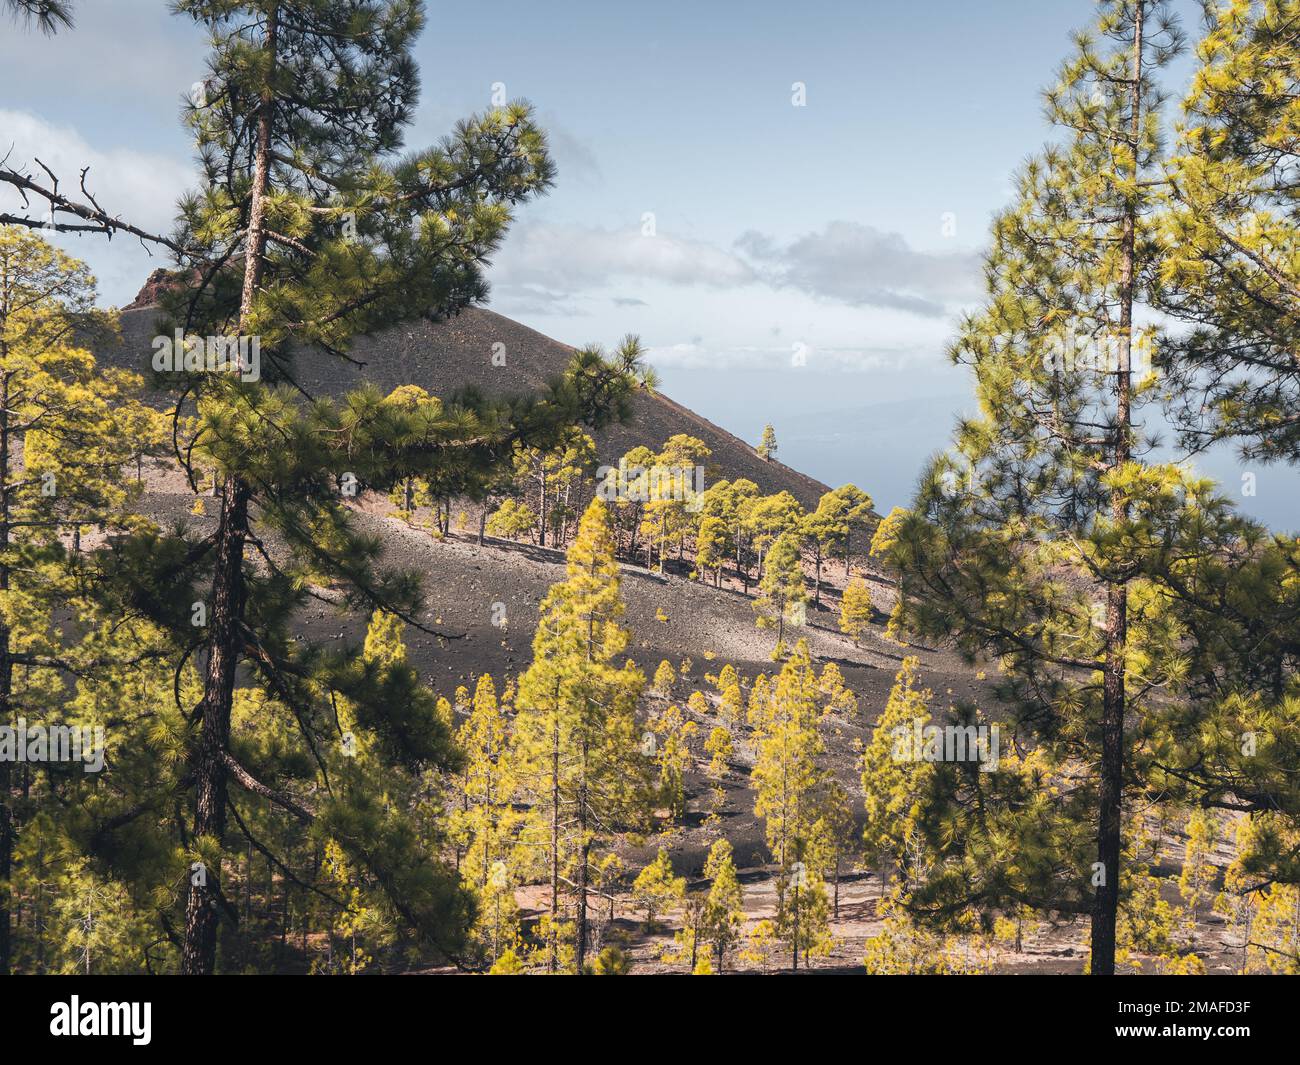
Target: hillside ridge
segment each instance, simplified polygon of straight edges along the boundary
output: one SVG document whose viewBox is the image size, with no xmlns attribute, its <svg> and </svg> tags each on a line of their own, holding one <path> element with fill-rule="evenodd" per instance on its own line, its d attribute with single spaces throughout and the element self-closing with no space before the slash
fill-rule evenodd
<svg viewBox="0 0 1300 1065">
<path fill-rule="evenodd" d="M 467 386 L 489 395 L 514 395 L 537 391 L 563 372 L 576 348 L 487 308 L 470 307 L 439 323 L 420 319 L 403 321 L 378 332 L 357 337 L 349 354 L 359 365 L 316 352 L 301 352 L 298 357 L 299 381 L 309 393 L 336 397 L 367 382 L 387 392 L 406 384 L 416 384 L 443 397 Z M 766 494 L 787 491 L 810 509 L 830 487 L 774 459 L 761 459 L 752 445 L 657 390 L 634 395 L 631 420 L 593 432 L 600 463 L 612 465 L 634 446 L 642 445 L 658 451 L 669 437 L 680 432 L 702 439 L 712 452 L 710 461 L 727 479 L 748 478 Z M 158 304 L 139 302 L 158 293 L 157 282 L 151 278 L 135 301 L 120 311 L 121 343 L 102 347 L 95 353 L 105 364 L 147 373 L 157 327 Z M 495 345 L 504 345 L 505 367 L 492 364 Z"/>
</svg>

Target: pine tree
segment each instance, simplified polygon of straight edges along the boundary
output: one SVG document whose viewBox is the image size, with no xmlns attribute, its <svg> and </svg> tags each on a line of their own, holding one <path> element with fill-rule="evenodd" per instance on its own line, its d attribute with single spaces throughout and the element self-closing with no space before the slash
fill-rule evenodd
<svg viewBox="0 0 1300 1065">
<path fill-rule="evenodd" d="M 766 674 L 759 674 L 755 679 L 750 694 L 746 709 L 746 719 L 748 723 L 756 732 L 761 730 L 771 718 L 772 714 L 771 689 L 769 679 Z"/>
<path fill-rule="evenodd" d="M 767 460 L 775 458 L 778 448 L 775 432 L 770 422 L 764 426 L 759 443 L 756 447 L 756 451 L 760 458 Z"/>
<path fill-rule="evenodd" d="M 654 693 L 662 698 L 670 698 L 677 678 L 676 672 L 671 662 L 665 659 L 661 661 L 655 672 L 652 684 L 652 689 Z"/>
<path fill-rule="evenodd" d="M 682 558 L 686 538 L 697 526 L 696 514 L 700 511 L 702 500 L 695 487 L 695 472 L 697 467 L 703 467 L 712 452 L 700 439 L 684 434 L 675 434 L 666 441 L 662 449 L 654 458 L 646 483 L 647 500 L 643 521 L 643 531 L 656 539 L 659 545 L 659 567 L 662 572 L 664 550 L 670 541 L 676 540 L 678 544 L 678 558 Z"/>
<path fill-rule="evenodd" d="M 694 761 L 690 748 L 690 741 L 699 728 L 694 721 L 686 720 L 677 705 L 670 704 L 650 719 L 650 727 L 656 737 L 654 761 L 658 769 L 658 798 L 667 808 L 670 819 L 679 820 L 685 816 L 687 809 L 687 799 L 685 789 L 685 776 Z"/>
<path fill-rule="evenodd" d="M 800 528 L 801 535 L 812 547 L 814 567 L 814 605 L 820 606 L 821 581 L 822 570 L 825 559 L 836 546 L 844 543 L 848 537 L 847 504 L 843 497 L 828 492 L 821 497 L 817 509 L 805 516 Z"/>
<path fill-rule="evenodd" d="M 730 549 L 735 551 L 734 557 L 737 574 L 741 579 L 744 593 L 748 594 L 749 580 L 750 533 L 747 518 L 752 502 L 759 497 L 759 490 L 755 483 L 746 479 L 738 479 L 734 482 L 726 480 L 715 481 L 705 492 L 701 501 L 701 521 L 714 516 L 723 522 L 727 530 Z"/>
<path fill-rule="evenodd" d="M 296 713 L 306 746 L 344 666 L 319 650 L 287 641 L 287 623 L 308 582 L 337 581 L 359 604 L 380 605 L 413 620 L 419 591 L 411 577 L 376 572 L 375 545 L 352 529 L 347 503 L 361 490 L 387 491 L 411 476 L 437 485 L 444 494 L 475 490 L 521 446 L 549 446 L 577 421 L 625 414 L 631 358 L 615 368 L 593 352 L 579 353 L 566 377 L 539 399 L 497 404 L 473 395 L 446 411 L 455 428 L 445 434 L 365 388 L 337 402 L 303 400 L 295 357 L 342 358 L 352 336 L 412 315 L 442 316 L 484 296 L 480 265 L 501 240 L 514 206 L 547 188 L 553 172 L 543 135 L 521 103 L 463 122 L 441 146 L 399 158 L 403 129 L 411 119 L 418 80 L 409 51 L 423 21 L 420 5 L 401 0 L 362 0 L 346 5 L 291 5 L 270 1 L 179 0 L 175 11 L 208 29 L 212 42 L 207 93 L 186 112 L 200 149 L 201 185 L 181 203 L 181 228 L 170 243 L 181 259 L 159 333 L 207 336 L 243 348 L 237 373 L 174 370 L 165 378 L 197 412 L 194 431 L 177 449 L 189 470 L 216 470 L 222 500 L 213 536 L 184 538 L 178 550 L 133 550 L 117 575 L 135 587 L 128 601 L 152 609 L 154 620 L 174 626 L 180 652 L 203 662 L 204 692 L 196 713 L 193 840 L 208 872 L 189 892 L 183 970 L 208 974 L 216 965 L 221 860 L 231 782 L 265 796 L 271 788 L 231 762 L 230 719 L 237 674 L 242 664 Z M 387 734 L 389 755 L 445 766 L 453 753 L 445 730 L 404 726 Z M 451 945 L 457 938 L 458 902 L 446 914 L 420 914 L 421 934 Z M 172 613 L 176 600 L 205 602 L 207 619 L 198 648 L 191 647 L 194 629 Z M 288 550 L 264 577 L 252 563 L 266 532 L 279 537 Z M 403 711 L 388 701 L 371 704 L 376 715 Z M 254 370 L 246 350 L 256 337 L 261 364 Z M 352 690 L 356 704 L 382 693 Z"/>
<path fill-rule="evenodd" d="M 329 914 L 335 928 L 353 936 L 370 928 L 372 950 L 391 947 L 411 928 L 421 932 L 444 956 L 460 956 L 474 911 L 474 899 L 459 876 L 440 858 L 448 840 L 451 774 L 462 767 L 463 753 L 454 746 L 450 719 L 440 714 L 436 698 L 409 664 L 402 619 L 384 610 L 373 612 L 359 656 L 348 676 L 333 674 L 337 718 L 335 742 L 317 737 L 331 790 L 310 809 L 304 795 L 318 786 L 313 772 L 284 775 L 293 788 L 275 794 L 274 802 L 295 816 L 299 833 L 306 824 L 321 854 L 331 856 L 325 882 L 342 888 L 343 914 Z M 292 730 L 284 708 L 254 688 L 237 691 L 231 724 L 239 764 L 274 768 L 274 751 L 285 744 Z M 450 752 L 440 764 L 416 756 L 403 761 L 393 756 L 399 748 L 394 733 L 421 731 L 429 744 Z M 231 796 L 231 809 L 241 832 L 256 815 L 258 794 Z M 281 714 L 278 730 L 271 724 Z"/>
<path fill-rule="evenodd" d="M 1188 820 L 1186 828 L 1188 839 L 1185 847 L 1183 864 L 1178 881 L 1179 892 L 1188 911 L 1188 923 L 1191 945 L 1195 948 L 1196 918 L 1196 909 L 1210 898 L 1209 889 L 1218 872 L 1212 861 L 1212 855 L 1219 838 L 1219 827 L 1214 815 L 1207 811 L 1194 811 Z"/>
<path fill-rule="evenodd" d="M 507 497 L 501 504 L 486 520 L 485 532 L 493 536 L 517 540 L 522 538 L 538 525 L 537 517 L 527 504 Z"/>
<path fill-rule="evenodd" d="M 627 975 L 631 968 L 631 961 L 620 948 L 611 945 L 603 948 L 590 968 L 593 975 Z"/>
<path fill-rule="evenodd" d="M 640 755 L 634 708 L 645 687 L 645 676 L 631 663 L 616 665 L 630 638 L 618 621 L 624 612 L 608 507 L 597 497 L 586 510 L 567 554 L 566 579 L 552 586 L 541 605 L 539 625 L 534 637 L 532 664 L 519 681 L 521 755 L 527 763 L 523 770 L 540 814 L 548 817 L 551 908 L 548 966 L 553 973 L 559 966 L 559 913 L 563 834 L 572 833 L 575 971 L 583 972 L 588 941 L 588 896 L 593 846 L 598 835 L 620 825 L 634 825 L 644 819 L 648 789 L 645 760 Z"/>
<path fill-rule="evenodd" d="M 157 417 L 137 400 L 143 381 L 137 376 L 98 367 L 80 339 L 113 330 L 113 322 L 94 312 L 94 281 L 84 264 L 56 250 L 36 234 L 0 224 L 0 724 L 10 728 L 23 713 L 35 721 L 42 692 L 66 670 L 83 669 L 85 654 L 67 646 L 55 627 L 55 613 L 66 607 L 75 587 L 62 563 L 75 563 L 82 528 L 93 525 L 123 533 L 139 526 L 129 507 L 139 488 L 126 477 L 149 445 Z M 16 837 L 26 810 L 16 810 L 12 761 L 0 758 L 0 973 L 9 972 L 11 959 L 9 887 Z M 66 534 L 75 557 L 66 560 L 62 534 Z M 29 780 L 19 790 L 30 798 L 35 788 Z"/>
<path fill-rule="evenodd" d="M 721 779 L 726 773 L 734 753 L 734 746 L 731 734 L 727 729 L 721 726 L 716 726 L 711 732 L 705 744 L 705 753 L 710 756 L 709 773 L 716 779 Z"/>
<path fill-rule="evenodd" d="M 1057 811 L 1058 855 L 1069 854 L 1078 835 L 1095 834 L 1097 855 L 1068 875 L 1046 862 L 1032 894 L 1057 912 L 1091 917 L 1092 973 L 1113 973 L 1120 896 L 1124 791 L 1142 765 L 1143 732 L 1127 729 L 1150 697 L 1150 684 L 1132 683 L 1133 662 L 1142 660 L 1144 676 L 1174 677 L 1182 667 L 1166 630 L 1141 610 L 1174 556 L 1200 550 L 1185 537 L 1210 535 L 1224 512 L 1207 487 L 1176 466 L 1150 463 L 1133 409 L 1155 396 L 1154 382 L 1138 373 L 1137 355 L 1150 337 L 1135 324 L 1134 310 L 1152 302 L 1162 254 L 1156 219 L 1161 206 L 1160 94 L 1153 79 L 1182 46 L 1178 25 L 1160 0 L 1101 4 L 1097 40 L 1083 34 L 1046 106 L 1067 139 L 1028 163 L 1018 181 L 1019 201 L 996 221 L 987 265 L 988 305 L 964 323 L 952 355 L 974 367 L 982 414 L 960 426 L 955 454 L 940 459 L 924 478 L 914 514 L 895 526 L 890 558 L 904 582 L 894 622 L 916 632 L 953 634 L 968 654 L 1001 655 L 1009 701 L 1054 755 L 1061 773 L 1096 765 L 1095 776 Z"/>
<path fill-rule="evenodd" d="M 841 873 L 845 857 L 852 853 L 856 826 L 848 790 L 838 780 L 830 779 L 827 783 L 818 820 L 814 825 L 812 834 L 819 846 L 819 852 L 814 855 L 814 864 L 823 879 L 829 877 L 831 884 L 831 908 L 834 917 L 838 919 Z"/>
<path fill-rule="evenodd" d="M 619 476 L 626 481 L 615 495 L 615 517 L 620 533 L 624 526 L 628 526 L 628 557 L 637 558 L 638 541 L 650 492 L 650 468 L 654 465 L 656 457 L 654 451 L 643 445 L 637 445 L 622 456 L 619 462 Z M 652 563 L 647 555 L 647 568 Z"/>
<path fill-rule="evenodd" d="M 855 648 L 860 646 L 862 636 L 869 631 L 874 615 L 874 607 L 869 585 L 862 578 L 852 578 L 846 586 L 842 595 L 839 624 L 841 631 L 853 639 Z"/>
<path fill-rule="evenodd" d="M 917 687 L 919 660 L 911 655 L 903 661 L 885 707 L 877 720 L 861 760 L 865 822 L 863 832 L 866 856 L 882 874 L 882 885 L 893 869 L 903 870 L 909 854 L 909 842 L 917 832 L 916 822 L 929 779 L 934 773 L 933 763 L 920 760 L 909 741 L 918 726 L 923 729 L 930 721 L 929 705 L 933 692 Z M 907 737 L 908 744 L 900 747 L 900 737 Z"/>
<path fill-rule="evenodd" d="M 703 580 L 707 570 L 713 570 L 715 587 L 720 587 L 723 564 L 729 549 L 727 529 L 722 518 L 706 515 L 700 520 L 696 540 L 695 571 L 693 575 Z"/>
<path fill-rule="evenodd" d="M 1162 308 L 1192 326 L 1162 339 L 1158 365 L 1170 376 L 1170 393 L 1183 399 L 1179 424 L 1188 445 L 1198 450 L 1219 439 L 1237 440 L 1245 459 L 1296 462 L 1300 457 L 1300 376 L 1293 356 L 1300 333 L 1300 220 L 1290 176 L 1295 154 L 1292 136 L 1297 114 L 1295 52 L 1300 46 L 1300 4 L 1294 0 L 1238 1 L 1207 5 L 1207 31 L 1197 51 L 1199 64 L 1184 104 L 1184 119 L 1168 175 L 1174 204 L 1163 220 L 1169 252 L 1162 266 Z"/>
<path fill-rule="evenodd" d="M 670 859 L 664 849 L 660 847 L 655 859 L 641 870 L 632 886 L 633 901 L 645 913 L 645 929 L 652 932 L 658 928 L 657 918 L 671 913 L 680 905 L 686 894 L 686 878 L 675 876 Z"/>
<path fill-rule="evenodd" d="M 14 17 L 33 24 L 44 34 L 51 35 L 62 29 L 73 27 L 72 5 L 64 0 L 5 0 Z"/>
<path fill-rule="evenodd" d="M 825 893 L 811 863 L 817 842 L 814 831 L 820 797 L 827 776 L 819 763 L 824 749 L 817 727 L 821 714 L 817 685 L 806 643 L 801 640 L 781 670 L 771 691 L 770 708 L 758 725 L 757 752 L 751 777 L 755 791 L 755 815 L 764 819 L 767 845 L 777 866 L 777 936 L 790 946 L 793 969 L 797 970 L 800 950 L 822 941 L 825 913 L 818 910 L 818 899 Z"/>
<path fill-rule="evenodd" d="M 874 503 L 871 497 L 855 485 L 849 483 L 836 488 L 830 494 L 838 500 L 835 506 L 847 528 L 842 542 L 832 545 L 834 551 L 841 554 L 845 562 L 844 573 L 846 581 L 850 575 L 855 542 L 869 542 L 866 535 L 875 522 Z"/>
<path fill-rule="evenodd" d="M 783 533 L 775 542 L 765 564 L 765 570 L 759 586 L 761 595 L 754 605 L 760 627 L 775 627 L 777 631 L 777 654 L 783 648 L 786 621 L 802 626 L 802 611 L 807 601 L 799 539 L 795 534 Z"/>
<path fill-rule="evenodd" d="M 462 876 L 475 887 L 479 902 L 476 935 L 487 959 L 493 964 L 517 935 L 517 909 L 513 895 L 514 873 L 511 867 L 511 852 L 520 817 L 512 802 L 517 785 L 508 742 L 507 721 L 490 675 L 484 674 L 478 678 L 471 711 L 456 736 L 465 757 L 464 798 L 457 828 L 467 838 L 466 857 L 461 869 Z"/>
<path fill-rule="evenodd" d="M 855 714 L 858 708 L 857 698 L 845 682 L 842 672 L 836 662 L 828 662 L 824 667 L 819 682 L 819 688 L 825 699 L 828 713 L 833 712 L 840 713 L 850 717 Z"/>
<path fill-rule="evenodd" d="M 711 847 L 705 864 L 704 875 L 710 882 L 702 923 L 704 936 L 712 947 L 716 963 L 716 972 L 724 973 L 727 954 L 739 940 L 745 920 L 743 889 L 738 879 L 731 845 L 726 839 L 718 839 Z"/>
<path fill-rule="evenodd" d="M 431 396 L 418 385 L 409 384 L 400 386 L 386 397 L 385 402 L 400 408 L 411 418 L 436 425 L 442 420 L 442 403 L 437 397 Z M 403 478 L 389 493 L 389 500 L 398 508 L 403 520 L 410 524 L 416 508 L 431 506 L 438 500 L 434 486 L 412 475 Z"/>
<path fill-rule="evenodd" d="M 739 685 L 739 675 L 732 664 L 726 663 L 717 674 L 706 674 L 705 680 L 711 684 L 720 695 L 734 685 Z"/>
<path fill-rule="evenodd" d="M 764 572 L 764 556 L 770 546 L 782 535 L 789 534 L 797 538 L 799 528 L 806 514 L 802 506 L 789 492 L 783 491 L 770 496 L 755 496 L 744 499 L 738 503 L 749 546 L 756 553 L 760 579 Z"/>
<path fill-rule="evenodd" d="M 590 475 L 595 466 L 595 445 L 589 435 L 575 427 L 567 432 L 558 443 L 549 447 L 520 447 L 514 457 L 515 481 L 534 491 L 537 500 L 536 517 L 539 544 L 546 546 L 548 529 L 563 546 L 563 533 L 573 516 L 573 491 L 584 477 Z"/>
</svg>

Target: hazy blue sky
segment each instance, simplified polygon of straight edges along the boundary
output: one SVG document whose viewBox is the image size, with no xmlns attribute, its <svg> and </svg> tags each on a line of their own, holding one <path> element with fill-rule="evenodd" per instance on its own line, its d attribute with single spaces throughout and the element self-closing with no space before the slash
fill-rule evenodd
<svg viewBox="0 0 1300 1065">
<path fill-rule="evenodd" d="M 969 393 L 964 372 L 948 366 L 942 353 L 957 311 L 979 297 L 979 257 L 991 213 L 1007 202 L 1011 172 L 1048 137 L 1039 94 L 1069 49 L 1068 32 L 1091 19 L 1089 0 L 959 0 L 768 3 L 496 3 L 429 6 L 429 25 L 418 48 L 423 102 L 407 143 L 417 146 L 439 137 L 457 117 L 488 106 L 495 83 L 535 104 L 551 135 L 560 175 L 552 194 L 525 208 L 491 272 L 493 308 L 567 343 L 614 343 L 627 331 L 642 335 L 670 395 L 752 441 L 765 420 L 775 423 L 784 459 L 833 484 L 854 479 L 886 506 L 905 502 L 919 462 L 939 446 Z M 191 172 L 189 142 L 178 121 L 179 98 L 202 73 L 203 34 L 155 0 L 81 0 L 76 29 L 49 40 L 0 21 L 0 149 L 23 161 L 36 154 L 69 178 L 89 162 L 92 188 L 113 208 L 162 228 Z M 155 262 L 129 241 L 67 240 L 97 270 L 105 303 L 127 302 Z M 1277 523 L 1298 524 L 1294 477 L 1259 469 L 1259 496 L 1243 503 Z M 1209 466 L 1235 493 L 1241 476 L 1226 456 Z M 791 105 L 795 82 L 806 85 L 806 107 Z M 642 235 L 647 215 L 653 215 L 654 237 Z"/>
</svg>

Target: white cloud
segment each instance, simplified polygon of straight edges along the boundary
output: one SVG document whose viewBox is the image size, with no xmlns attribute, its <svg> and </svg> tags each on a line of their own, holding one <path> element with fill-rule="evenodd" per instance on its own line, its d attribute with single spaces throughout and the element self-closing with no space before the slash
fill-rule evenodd
<svg viewBox="0 0 1300 1065">
<path fill-rule="evenodd" d="M 903 345 L 892 347 L 817 346 L 800 342 L 786 346 L 728 345 L 706 344 L 699 340 L 647 348 L 647 360 L 657 368 L 762 371 L 796 370 L 805 368 L 812 373 L 859 373 L 892 372 L 921 367 L 928 369 L 934 366 L 934 348 L 923 345 Z"/>
<path fill-rule="evenodd" d="M 807 233 L 782 246 L 765 234 L 750 230 L 737 239 L 736 246 L 757 262 L 766 280 L 774 286 L 795 288 L 820 299 L 852 305 L 890 308 L 930 317 L 942 316 L 953 306 L 977 295 L 980 278 L 980 257 L 970 252 L 936 253 L 914 250 L 901 235 L 856 222 L 838 220 L 827 223 L 821 231 Z"/>
<path fill-rule="evenodd" d="M 734 254 L 707 243 L 664 234 L 644 235 L 639 227 L 618 230 L 549 223 L 523 223 L 515 226 L 490 275 L 499 294 L 507 296 L 514 290 L 548 291 L 559 297 L 599 290 L 617 282 L 636 281 L 729 288 L 751 283 L 757 278 L 751 267 Z"/>
<path fill-rule="evenodd" d="M 78 182 L 82 168 L 88 167 L 87 186 L 108 213 L 118 214 L 143 228 L 156 230 L 171 227 L 177 199 L 192 176 L 189 168 L 172 158 L 120 148 L 95 149 L 80 133 L 70 127 L 56 126 L 33 114 L 0 109 L 0 155 L 8 152 L 8 167 L 33 171 L 33 176 L 43 181 L 46 177 L 34 161 L 38 157 L 60 178 L 62 190 L 74 198 L 81 198 Z M 16 191 L 6 185 L 0 191 L 6 211 L 22 212 L 22 205 Z"/>
<path fill-rule="evenodd" d="M 176 201 L 193 176 L 189 168 L 173 158 L 121 148 L 100 149 L 92 145 L 74 128 L 54 125 L 31 113 L 0 109 L 0 158 L 8 153 L 7 167 L 29 173 L 42 184 L 49 181 L 34 159 L 38 158 L 58 176 L 61 190 L 72 198 L 82 199 L 79 183 L 82 169 L 89 166 L 85 184 L 104 210 L 149 231 L 167 233 L 173 225 Z M 99 279 L 104 300 L 119 305 L 131 299 L 149 272 L 164 262 L 157 252 L 152 257 L 135 239 L 120 234 L 110 242 L 98 234 L 81 235 L 52 233 L 51 240 L 89 263 Z M 43 218 L 46 208 L 44 201 L 32 199 L 26 206 L 12 185 L 0 185 L 0 211 Z"/>
<path fill-rule="evenodd" d="M 73 4 L 74 27 L 49 36 L 9 19 L 0 7 L 0 68 L 17 83 L 49 85 L 55 100 L 76 100 L 84 108 L 103 102 L 104 97 L 132 101 L 136 108 L 161 104 L 173 114 L 177 111 L 181 95 L 203 71 L 205 30 L 188 17 L 171 16 L 160 0 L 114 0 L 106 2 L 86 2 Z"/>
<path fill-rule="evenodd" d="M 703 288 L 716 292 L 741 290 L 802 293 L 823 304 L 896 311 L 911 317 L 938 319 L 979 294 L 980 257 L 970 252 L 939 253 L 916 250 L 901 236 L 855 222 L 831 221 L 820 231 L 805 234 L 783 244 L 756 230 L 742 234 L 731 249 L 661 231 L 648 237 L 635 227 L 613 230 L 568 224 L 522 223 L 511 234 L 491 274 L 498 298 L 505 307 L 526 299 L 531 309 L 548 295 L 557 304 L 573 305 L 573 299 L 605 294 L 627 307 L 654 285 Z"/>
</svg>

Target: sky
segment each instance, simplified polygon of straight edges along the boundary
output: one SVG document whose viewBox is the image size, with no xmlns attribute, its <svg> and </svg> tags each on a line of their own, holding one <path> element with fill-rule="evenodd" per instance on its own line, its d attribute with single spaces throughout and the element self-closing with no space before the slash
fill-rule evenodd
<svg viewBox="0 0 1300 1065">
<path fill-rule="evenodd" d="M 667 394 L 753 443 L 767 421 L 775 426 L 781 459 L 833 485 L 853 480 L 883 508 L 906 503 L 921 462 L 946 444 L 955 418 L 972 403 L 967 371 L 950 365 L 944 353 L 959 314 L 981 298 L 980 260 L 991 216 L 1008 202 L 1016 167 L 1049 137 L 1040 95 L 1070 48 L 1069 33 L 1092 17 L 1090 0 L 928 0 L 924 5 L 886 0 L 622 4 L 569 0 L 559 5 L 496 0 L 490 5 L 432 3 L 416 55 L 422 74 L 422 101 L 406 143 L 415 148 L 439 139 L 457 119 L 490 106 L 494 93 L 530 100 L 549 134 L 559 176 L 551 193 L 522 207 L 490 270 L 491 308 L 566 343 L 615 345 L 625 333 L 639 334 Z M 169 226 L 177 196 L 193 178 L 192 151 L 179 119 L 181 97 L 203 73 L 204 34 L 160 0 L 79 0 L 76 29 L 48 39 L 0 18 L 0 148 L 13 165 L 38 156 L 68 181 L 89 164 L 89 188 L 111 209 L 159 230 Z M 94 267 L 106 305 L 127 303 L 151 269 L 166 264 L 129 241 L 68 237 L 60 240 Z M 1300 526 L 1300 478 L 1278 468 L 1253 468 L 1258 493 L 1237 502 L 1275 525 Z M 1239 498 L 1243 469 L 1225 452 L 1202 464 Z M 1189 31 L 1197 26 L 1192 2 L 1180 3 Z"/>
</svg>

